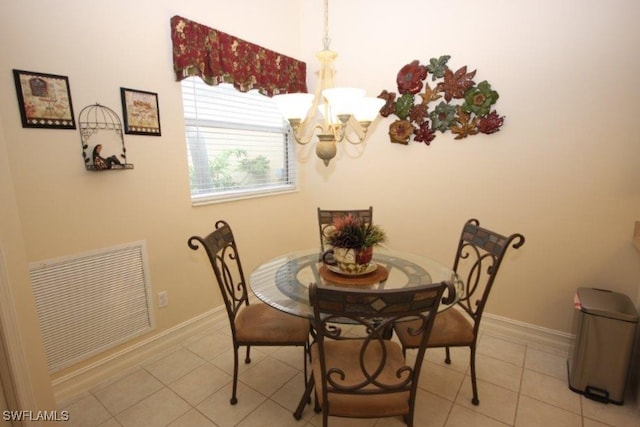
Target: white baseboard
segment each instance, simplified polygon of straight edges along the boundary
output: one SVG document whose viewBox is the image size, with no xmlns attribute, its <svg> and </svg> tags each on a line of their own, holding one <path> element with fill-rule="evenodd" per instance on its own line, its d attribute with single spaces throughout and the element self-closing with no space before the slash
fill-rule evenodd
<svg viewBox="0 0 640 427">
<path fill-rule="evenodd" d="M 226 321 L 226 313 L 223 307 L 218 307 L 140 342 L 123 350 L 59 378 L 52 382 L 55 398 L 58 403 L 74 397 L 93 388 L 108 379 L 135 367 L 153 355 L 172 345 L 178 344 L 187 338 L 206 330 L 211 330 L 214 326 Z M 568 352 L 573 339 L 572 335 L 494 315 L 485 312 L 481 326 L 481 330 L 495 335 L 503 336 L 508 339 L 522 342 L 531 345 L 549 348 L 556 351 Z"/>
<path fill-rule="evenodd" d="M 95 387 L 106 380 L 138 366 L 150 357 L 173 345 L 179 344 L 187 338 L 216 327 L 227 322 L 225 307 L 218 307 L 140 342 L 123 350 L 57 379 L 52 382 L 55 398 L 58 403 L 74 397 Z M 488 313 L 484 313 L 481 325 L 481 331 L 532 346 L 568 354 L 575 337 L 570 334 L 522 322 Z M 636 398 L 640 403 L 640 389 Z"/>
<path fill-rule="evenodd" d="M 487 313 L 485 313 L 482 318 L 481 331 L 494 335 L 501 336 L 509 340 L 525 343 L 529 346 L 550 350 L 568 355 L 572 345 L 575 339 L 574 335 L 529 324 Z M 635 401 L 638 408 L 638 413 L 640 416 L 640 349 L 639 352 L 635 374 L 632 366 L 632 375 L 629 386 L 630 390 L 630 395 Z M 640 331 L 638 335 L 640 338 Z"/>
<path fill-rule="evenodd" d="M 161 332 L 122 350 L 56 379 L 52 381 L 52 385 L 55 399 L 59 403 L 72 398 L 95 387 L 102 382 L 137 366 L 144 361 L 166 348 L 180 343 L 192 336 L 207 330 L 211 330 L 215 325 L 219 325 L 221 321 L 227 321 L 224 305 L 206 312 L 174 327 Z"/>
<path fill-rule="evenodd" d="M 482 319 L 481 330 L 489 332 L 493 334 L 502 335 L 512 340 L 520 341 L 529 345 L 549 348 L 558 351 L 568 353 L 575 338 L 572 334 L 570 334 L 522 322 L 488 313 L 484 313 Z"/>
</svg>

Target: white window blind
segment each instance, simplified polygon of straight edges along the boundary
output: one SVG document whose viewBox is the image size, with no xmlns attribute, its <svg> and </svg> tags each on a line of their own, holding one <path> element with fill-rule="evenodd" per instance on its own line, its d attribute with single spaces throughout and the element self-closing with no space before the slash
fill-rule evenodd
<svg viewBox="0 0 640 427">
<path fill-rule="evenodd" d="M 192 203 L 197 204 L 291 191 L 297 188 L 295 150 L 289 132 L 289 128 L 273 100 L 254 91 L 241 93 L 228 84 L 209 86 L 196 76 L 182 80 L 182 88 Z"/>
</svg>

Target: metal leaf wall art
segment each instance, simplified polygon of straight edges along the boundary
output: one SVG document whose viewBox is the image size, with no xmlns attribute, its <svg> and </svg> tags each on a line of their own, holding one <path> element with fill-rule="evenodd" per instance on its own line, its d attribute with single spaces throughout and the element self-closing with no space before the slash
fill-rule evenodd
<svg viewBox="0 0 640 427">
<path fill-rule="evenodd" d="M 505 118 L 492 109 L 498 99 L 499 95 L 486 80 L 475 83 L 476 70 L 469 72 L 466 65 L 454 71 L 447 64 L 451 56 L 445 55 L 438 58 L 431 58 L 427 66 L 415 60 L 401 68 L 396 79 L 398 93 L 383 90 L 379 96 L 387 102 L 379 112 L 384 118 L 394 114 L 397 118 L 389 127 L 390 142 L 407 145 L 412 137 L 414 141 L 429 145 L 435 138 L 438 131 L 442 133 L 451 131 L 457 140 L 480 133 L 491 134 L 500 130 Z"/>
</svg>

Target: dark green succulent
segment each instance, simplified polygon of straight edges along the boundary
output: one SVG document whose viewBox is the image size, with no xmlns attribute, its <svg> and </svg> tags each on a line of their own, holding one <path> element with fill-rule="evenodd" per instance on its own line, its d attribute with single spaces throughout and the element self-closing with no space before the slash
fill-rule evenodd
<svg viewBox="0 0 640 427">
<path fill-rule="evenodd" d="M 385 242 L 387 237 L 385 232 L 380 226 L 372 224 L 366 224 L 363 219 L 349 214 L 349 215 L 337 218 L 333 222 L 332 227 L 326 236 L 328 244 L 335 247 L 350 248 L 357 249 L 371 247 Z"/>
</svg>

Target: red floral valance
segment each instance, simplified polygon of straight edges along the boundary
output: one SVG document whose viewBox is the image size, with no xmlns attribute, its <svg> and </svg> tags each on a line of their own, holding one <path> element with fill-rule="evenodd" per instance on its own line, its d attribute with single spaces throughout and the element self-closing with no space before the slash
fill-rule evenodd
<svg viewBox="0 0 640 427">
<path fill-rule="evenodd" d="M 255 89 L 268 96 L 285 93 L 307 92 L 306 81 L 306 64 L 300 61 L 203 25 L 175 15 L 171 20 L 171 34 L 173 45 L 173 54 L 174 70 L 178 81 L 190 76 L 200 76 L 207 84 L 231 83 L 242 92 Z"/>
</svg>

